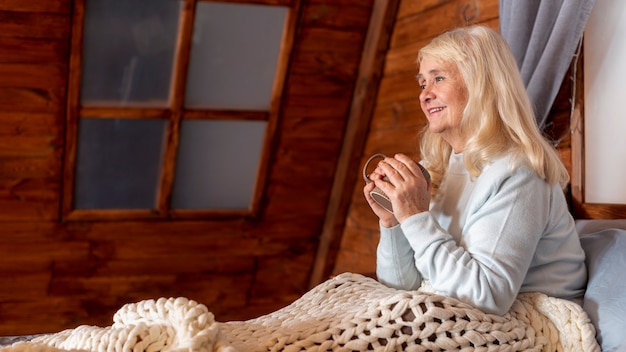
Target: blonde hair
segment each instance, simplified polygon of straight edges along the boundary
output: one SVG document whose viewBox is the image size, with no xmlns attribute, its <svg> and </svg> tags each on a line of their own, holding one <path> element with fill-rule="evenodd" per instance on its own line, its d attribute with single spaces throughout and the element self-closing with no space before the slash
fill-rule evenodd
<svg viewBox="0 0 626 352">
<path fill-rule="evenodd" d="M 555 150 L 542 135 L 537 126 L 532 106 L 523 83 L 514 57 L 507 43 L 502 36 L 487 27 L 475 25 L 449 31 L 435 38 L 426 46 L 419 51 L 417 60 L 418 66 L 425 57 L 445 63 L 456 64 L 467 88 L 468 98 L 461 122 L 461 130 L 466 139 L 463 154 L 465 165 L 472 176 L 477 177 L 485 166 L 506 154 L 511 154 L 516 162 L 526 164 L 549 184 L 560 183 L 563 188 L 569 180 L 569 175 Z M 426 126 L 421 141 L 421 153 L 424 164 L 430 172 L 434 195 L 438 192 L 441 182 L 446 172 L 452 148 L 439 134 L 430 132 Z"/>
</svg>

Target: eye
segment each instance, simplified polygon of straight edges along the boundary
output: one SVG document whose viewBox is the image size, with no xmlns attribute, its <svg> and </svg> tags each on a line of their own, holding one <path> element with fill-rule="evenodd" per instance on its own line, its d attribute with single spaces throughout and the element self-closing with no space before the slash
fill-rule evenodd
<svg viewBox="0 0 626 352">
<path fill-rule="evenodd" d="M 438 82 L 443 81 L 445 78 L 442 76 L 437 76 L 436 78 L 435 76 L 435 81 Z"/>
<path fill-rule="evenodd" d="M 426 85 L 426 81 L 425 81 L 422 76 L 421 78 L 419 74 L 416 78 L 416 80 L 420 89 L 425 89 Z"/>
</svg>

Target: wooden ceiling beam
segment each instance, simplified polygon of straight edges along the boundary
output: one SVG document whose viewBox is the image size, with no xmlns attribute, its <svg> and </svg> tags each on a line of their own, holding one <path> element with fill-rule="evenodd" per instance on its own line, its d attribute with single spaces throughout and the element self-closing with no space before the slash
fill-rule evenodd
<svg viewBox="0 0 626 352">
<path fill-rule="evenodd" d="M 363 52 L 341 151 L 336 170 L 312 273 L 310 279 L 310 287 L 314 287 L 328 277 L 333 267 L 335 262 L 356 177 L 361 172 L 356 172 L 366 139 L 372 114 L 374 110 L 379 83 L 382 76 L 385 58 L 394 24 L 399 2 L 398 0 L 375 0 Z"/>
</svg>

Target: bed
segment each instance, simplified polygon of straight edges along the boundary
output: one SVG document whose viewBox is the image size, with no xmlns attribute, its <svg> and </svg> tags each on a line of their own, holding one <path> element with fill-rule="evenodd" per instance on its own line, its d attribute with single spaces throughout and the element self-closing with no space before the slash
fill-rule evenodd
<svg viewBox="0 0 626 352">
<path fill-rule="evenodd" d="M 148 300 L 125 305 L 113 316 L 113 325 L 105 327 L 82 326 L 52 334 L 0 338 L 0 351 L 65 351 L 70 350 L 165 351 L 425 351 L 581 351 L 626 352 L 626 220 L 578 220 L 576 225 L 587 257 L 589 279 L 583 305 L 535 293 L 520 294 L 510 311 L 503 316 L 489 315 L 453 299 L 439 295 L 426 285 L 416 292 L 400 291 L 383 286 L 371 278 L 352 273 L 345 273 L 332 278 L 312 289 L 290 305 L 267 315 L 245 321 L 217 322 L 207 306 L 183 297 Z"/>
</svg>

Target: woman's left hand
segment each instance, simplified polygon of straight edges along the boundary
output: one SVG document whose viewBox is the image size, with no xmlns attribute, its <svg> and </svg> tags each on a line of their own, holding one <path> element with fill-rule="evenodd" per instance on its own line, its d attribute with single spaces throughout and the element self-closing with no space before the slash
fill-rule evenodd
<svg viewBox="0 0 626 352">
<path fill-rule="evenodd" d="M 381 179 L 375 179 L 374 183 L 390 198 L 396 219 L 401 223 L 409 217 L 415 214 L 429 210 L 430 198 L 430 184 L 423 175 L 420 168 L 414 160 L 403 154 L 397 154 L 392 158 L 388 157 L 381 161 L 374 172 L 387 176 L 388 182 Z"/>
</svg>

